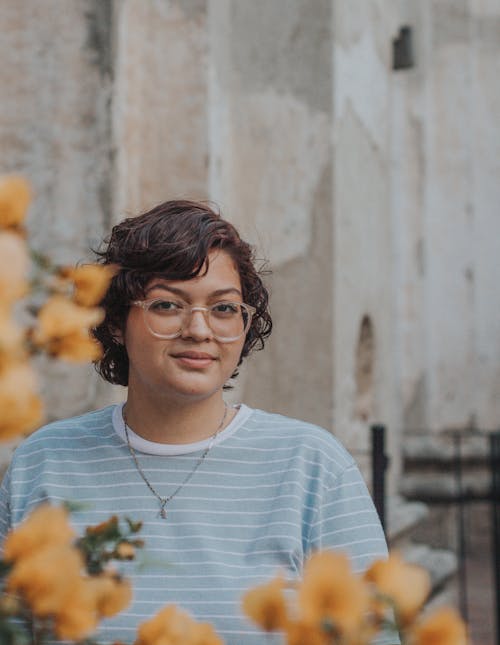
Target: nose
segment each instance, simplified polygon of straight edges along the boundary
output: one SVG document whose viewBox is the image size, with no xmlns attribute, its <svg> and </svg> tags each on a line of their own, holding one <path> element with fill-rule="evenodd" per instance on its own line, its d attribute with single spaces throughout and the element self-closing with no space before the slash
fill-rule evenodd
<svg viewBox="0 0 500 645">
<path fill-rule="evenodd" d="M 193 309 L 188 315 L 180 335 L 183 338 L 191 338 L 198 341 L 202 341 L 212 337 L 212 332 L 208 324 L 206 311 L 201 309 Z"/>
</svg>

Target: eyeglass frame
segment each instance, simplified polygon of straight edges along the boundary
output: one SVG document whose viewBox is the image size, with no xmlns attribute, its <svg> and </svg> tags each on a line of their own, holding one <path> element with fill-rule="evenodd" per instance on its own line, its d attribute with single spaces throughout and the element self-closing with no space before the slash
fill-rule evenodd
<svg viewBox="0 0 500 645">
<path fill-rule="evenodd" d="M 253 317 L 257 311 L 255 307 L 242 302 L 226 301 L 220 301 L 209 307 L 205 306 L 187 306 L 183 308 L 186 313 L 188 324 L 191 319 L 193 312 L 200 311 L 205 312 L 205 321 L 212 333 L 213 338 L 219 342 L 233 342 L 239 339 L 248 333 L 252 322 Z M 235 337 L 231 337 L 227 338 L 216 335 L 212 329 L 208 321 L 208 315 L 212 308 L 220 304 L 237 305 L 247 311 L 248 317 L 248 321 L 242 333 Z M 145 323 L 150 333 L 155 337 L 167 340 L 172 340 L 179 337 L 187 325 L 182 326 L 175 334 L 164 335 L 154 332 L 148 323 L 147 317 L 147 313 L 153 303 L 166 300 L 163 298 L 153 298 L 151 299 L 130 301 L 130 306 L 135 306 L 140 307 L 143 311 Z"/>
</svg>

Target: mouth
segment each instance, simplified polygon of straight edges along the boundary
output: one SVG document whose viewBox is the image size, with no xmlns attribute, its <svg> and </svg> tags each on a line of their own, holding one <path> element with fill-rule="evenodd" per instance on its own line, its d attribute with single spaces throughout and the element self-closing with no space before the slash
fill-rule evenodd
<svg viewBox="0 0 500 645">
<path fill-rule="evenodd" d="M 180 353 L 172 354 L 173 358 L 181 364 L 187 367 L 200 369 L 207 367 L 217 360 L 216 357 L 204 352 L 190 351 L 185 351 Z"/>
</svg>

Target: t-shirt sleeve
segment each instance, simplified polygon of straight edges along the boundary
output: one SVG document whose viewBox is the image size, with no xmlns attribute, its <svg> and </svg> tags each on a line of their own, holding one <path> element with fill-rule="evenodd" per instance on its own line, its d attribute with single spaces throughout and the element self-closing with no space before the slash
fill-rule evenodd
<svg viewBox="0 0 500 645">
<path fill-rule="evenodd" d="M 328 548 L 347 552 L 351 559 L 353 569 L 357 572 L 363 572 L 374 559 L 387 557 L 387 547 L 385 537 L 376 511 L 359 469 L 353 462 L 342 470 L 330 485 L 324 487 L 321 496 L 321 501 L 311 528 L 311 550 Z"/>
<path fill-rule="evenodd" d="M 329 486 L 325 486 L 322 492 L 320 505 L 317 511 L 316 518 L 311 528 L 311 550 L 328 549 L 347 552 L 350 557 L 353 570 L 358 573 L 365 571 L 374 560 L 387 557 L 387 544 L 376 510 L 359 469 L 353 462 L 345 468 Z M 397 633 L 389 629 L 380 634 L 374 642 L 378 645 L 394 645 L 400 642 Z"/>
</svg>

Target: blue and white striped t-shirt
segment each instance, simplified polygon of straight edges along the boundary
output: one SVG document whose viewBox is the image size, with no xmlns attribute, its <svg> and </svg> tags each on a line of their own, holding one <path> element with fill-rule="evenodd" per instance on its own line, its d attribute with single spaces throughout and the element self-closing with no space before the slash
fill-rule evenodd
<svg viewBox="0 0 500 645">
<path fill-rule="evenodd" d="M 100 642 L 134 642 L 137 624 L 152 616 L 166 603 L 176 603 L 199 620 L 211 622 L 228 645 L 258 645 L 282 642 L 278 636 L 263 641 L 263 634 L 240 613 L 242 592 L 273 577 L 279 569 L 291 578 L 300 576 L 304 558 L 321 547 L 348 551 L 355 570 L 363 571 L 372 560 L 386 555 L 386 544 L 379 520 L 362 478 L 351 456 L 330 433 L 311 424 L 242 406 L 232 421 L 218 436 L 210 452 L 191 478 L 167 505 L 167 519 L 159 518 L 159 503 L 139 474 L 125 442 L 120 404 L 51 424 L 35 432 L 16 450 L 0 491 L 0 538 L 42 500 L 82 502 L 82 509 L 73 514 L 73 522 L 78 531 L 116 514 L 144 522 L 141 536 L 146 543 L 140 567 L 137 562 L 125 563 L 125 574 L 131 576 L 135 595 L 132 605 L 118 616 L 103 623 L 99 634 Z M 195 444 L 168 445 L 149 442 L 131 432 L 130 439 L 145 474 L 159 494 L 167 497 L 187 478 L 207 446 L 206 440 Z M 389 638 L 379 643 L 395 642 Z"/>
</svg>

